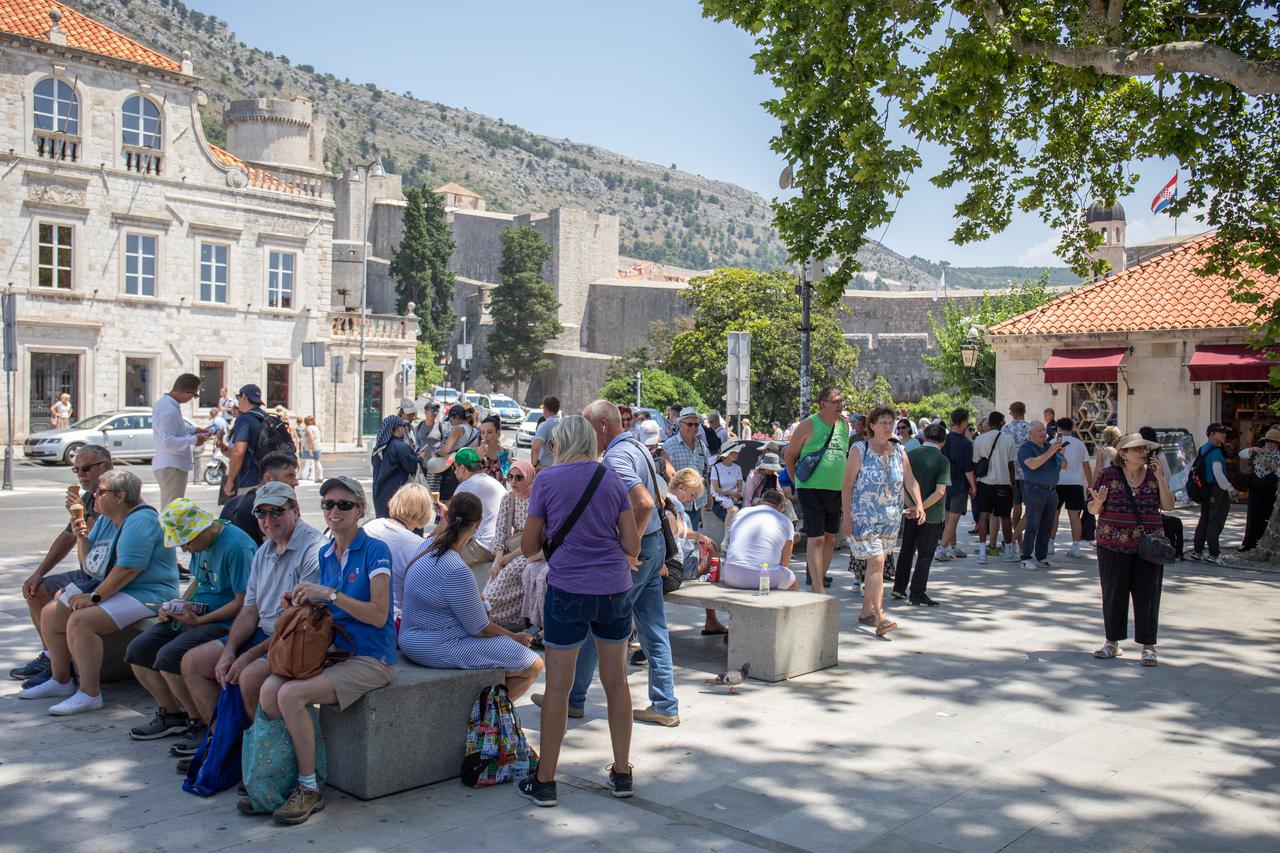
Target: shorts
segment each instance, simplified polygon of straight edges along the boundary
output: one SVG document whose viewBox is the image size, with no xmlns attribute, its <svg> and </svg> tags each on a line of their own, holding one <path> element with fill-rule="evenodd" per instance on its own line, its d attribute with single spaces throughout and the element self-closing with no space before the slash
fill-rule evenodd
<svg viewBox="0 0 1280 853">
<path fill-rule="evenodd" d="M 723 522 L 727 517 L 728 509 L 724 506 L 717 502 L 711 502 L 710 508 L 715 516 Z"/>
<path fill-rule="evenodd" d="M 181 675 L 180 663 L 183 656 L 196 647 L 225 636 L 228 630 L 226 626 L 215 623 L 188 627 L 183 626 L 175 632 L 169 621 L 152 625 L 131 641 L 126 651 L 124 659 L 126 663 L 135 664 L 144 668 L 176 675 Z"/>
<path fill-rule="evenodd" d="M 613 594 L 587 594 L 562 591 L 548 584 L 544 602 L 543 643 L 548 648 L 577 648 L 590 634 L 600 641 L 611 643 L 626 642 L 630 638 L 632 627 L 632 606 L 629 589 Z"/>
<path fill-rule="evenodd" d="M 339 662 L 324 669 L 322 674 L 333 687 L 337 698 L 338 710 L 344 710 L 369 692 L 389 684 L 392 677 L 392 669 L 381 660 L 368 656 L 356 656 Z"/>
<path fill-rule="evenodd" d="M 968 508 L 968 494 L 967 487 L 960 487 L 948 486 L 946 493 L 946 510 L 950 514 L 964 515 Z"/>
<path fill-rule="evenodd" d="M 804 531 L 807 537 L 814 538 L 830 534 L 839 534 L 843 512 L 841 491 L 835 490 L 802 488 L 797 490 L 797 496 L 801 506 L 804 520 Z"/>
<path fill-rule="evenodd" d="M 236 650 L 237 655 L 243 654 L 250 649 L 259 644 L 268 640 L 271 635 L 267 634 L 261 627 L 257 627 L 252 635 L 240 648 Z M 218 640 L 225 646 L 229 638 L 225 632 Z"/>
<path fill-rule="evenodd" d="M 850 539 L 851 556 L 861 560 L 868 560 L 874 557 L 886 556 L 892 553 L 896 538 L 871 537 L 863 539 Z"/>
<path fill-rule="evenodd" d="M 1071 511 L 1083 511 L 1086 507 L 1085 490 L 1083 485 L 1057 485 L 1058 508 L 1064 507 Z"/>
<path fill-rule="evenodd" d="M 78 569 L 63 573 L 46 575 L 41 584 L 41 588 L 51 596 L 72 583 L 83 592 L 91 591 L 100 583 L 100 579 L 81 570 Z"/>
<path fill-rule="evenodd" d="M 975 505 L 979 513 L 988 514 L 1000 518 L 1007 518 L 1011 516 L 1013 501 L 1013 491 L 1011 485 L 997 484 L 990 484 L 979 482 L 977 486 L 977 494 L 975 500 Z"/>
<path fill-rule="evenodd" d="M 698 569 L 700 564 L 700 555 L 699 551 L 696 547 L 682 562 L 682 580 L 687 581 L 696 581 Z"/>
<path fill-rule="evenodd" d="M 320 461 L 322 457 L 322 452 L 319 449 L 310 451 L 305 450 L 301 451 L 300 458 L 303 460 L 309 460 Z"/>
<path fill-rule="evenodd" d="M 789 588 L 796 583 L 796 577 L 792 570 L 785 566 L 775 566 L 766 574 L 758 569 L 750 566 L 744 566 L 729 562 L 723 566 L 721 576 L 721 584 L 730 588 L 758 590 L 760 577 L 765 576 L 769 577 L 769 588 L 775 590 Z"/>
</svg>

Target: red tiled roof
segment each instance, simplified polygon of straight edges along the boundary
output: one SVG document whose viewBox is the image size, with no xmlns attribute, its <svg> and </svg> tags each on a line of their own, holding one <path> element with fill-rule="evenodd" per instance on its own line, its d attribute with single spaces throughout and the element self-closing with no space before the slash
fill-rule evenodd
<svg viewBox="0 0 1280 853">
<path fill-rule="evenodd" d="M 215 145 L 209 144 L 215 158 L 220 164 L 239 168 L 247 174 L 249 187 L 289 193 L 304 194 L 303 189 L 294 184 L 282 181 L 274 174 L 247 164 L 239 158 L 227 151 Z"/>
<path fill-rule="evenodd" d="M 181 72 L 181 63 L 146 47 L 80 12 L 56 0 L 0 0 L 0 30 L 34 39 L 48 41 L 48 33 L 52 25 L 49 15 L 50 9 L 55 7 L 63 13 L 59 28 L 65 32 L 68 46 L 132 62 L 176 72 Z"/>
<path fill-rule="evenodd" d="M 995 325 L 988 330 L 988 335 L 1051 335 L 1164 330 L 1247 327 L 1256 320 L 1256 306 L 1231 300 L 1231 281 L 1217 275 L 1199 276 L 1194 271 L 1205 263 L 1199 251 L 1213 236 L 1191 241 L 1107 279 L 1075 290 L 1031 311 Z M 1280 297 L 1280 276 L 1251 271 L 1250 276 L 1267 303 Z"/>
</svg>

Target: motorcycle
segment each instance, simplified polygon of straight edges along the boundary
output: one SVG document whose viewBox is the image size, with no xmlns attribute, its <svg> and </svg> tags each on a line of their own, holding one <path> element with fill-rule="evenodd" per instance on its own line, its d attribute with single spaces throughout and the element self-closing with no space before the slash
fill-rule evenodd
<svg viewBox="0 0 1280 853">
<path fill-rule="evenodd" d="M 215 445 L 212 456 L 205 466 L 202 476 L 205 483 L 211 486 L 218 486 L 223 482 L 226 476 L 228 465 L 228 459 L 219 446 Z"/>
</svg>

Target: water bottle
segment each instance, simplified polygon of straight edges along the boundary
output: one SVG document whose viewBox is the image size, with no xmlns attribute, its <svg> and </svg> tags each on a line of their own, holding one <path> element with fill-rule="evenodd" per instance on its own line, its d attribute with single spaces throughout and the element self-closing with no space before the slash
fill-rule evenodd
<svg viewBox="0 0 1280 853">
<path fill-rule="evenodd" d="M 770 580 L 768 563 L 761 563 L 761 569 L 762 573 L 759 579 L 757 596 L 768 596 L 770 589 Z"/>
</svg>

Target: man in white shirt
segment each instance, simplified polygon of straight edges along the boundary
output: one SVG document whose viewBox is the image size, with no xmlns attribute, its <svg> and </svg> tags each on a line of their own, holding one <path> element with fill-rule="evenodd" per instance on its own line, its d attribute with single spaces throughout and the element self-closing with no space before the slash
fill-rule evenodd
<svg viewBox="0 0 1280 853">
<path fill-rule="evenodd" d="M 763 493 L 760 504 L 745 509 L 738 513 L 729 533 L 725 563 L 722 569 L 722 582 L 727 586 L 736 588 L 759 589 L 760 577 L 768 577 L 770 589 L 795 590 L 798 584 L 795 574 L 788 568 L 794 544 L 794 527 L 782 510 L 784 499 L 780 491 L 769 489 Z"/>
<path fill-rule="evenodd" d="M 479 499 L 482 505 L 482 519 L 476 533 L 461 551 L 464 561 L 474 570 L 494 560 L 494 549 L 497 543 L 497 529 L 496 520 L 503 497 L 506 492 L 505 488 L 492 477 L 480 470 L 481 462 L 479 455 L 473 448 L 463 448 L 454 455 L 454 471 L 460 484 L 453 494 L 471 493 Z M 481 587 L 488 571 L 487 567 L 477 573 L 477 582 Z"/>
<path fill-rule="evenodd" d="M 1074 421 L 1067 416 L 1057 420 L 1057 436 L 1063 440 L 1062 452 L 1067 465 L 1060 471 L 1057 489 L 1058 507 L 1053 529 L 1056 533 L 1062 510 L 1065 506 L 1068 514 L 1072 540 L 1069 556 L 1073 558 L 1081 558 L 1082 513 L 1086 506 L 1086 484 L 1093 482 L 1087 445 L 1074 434 Z"/>
<path fill-rule="evenodd" d="M 152 461 L 153 473 L 161 491 L 160 508 L 164 507 L 177 498 L 185 496 L 185 489 L 194 465 L 194 448 L 203 444 L 210 434 L 207 430 L 198 429 L 184 421 L 180 406 L 189 402 L 198 394 L 202 383 L 198 376 L 185 372 L 177 378 L 171 390 L 160 397 L 153 407 L 152 425 L 155 454 Z"/>
<path fill-rule="evenodd" d="M 978 529 L 980 542 L 978 546 L 978 564 L 986 564 L 988 549 L 995 553 L 998 530 L 1003 530 L 1005 560 L 1016 561 L 1020 555 L 1015 543 L 1011 515 L 1014 504 L 1014 495 L 1010 477 L 1010 465 L 1016 458 L 1016 443 L 1004 429 L 1004 415 L 998 411 L 992 411 L 988 418 L 989 429 L 974 440 L 973 459 L 976 467 L 984 459 L 988 460 L 987 474 L 977 477 L 977 491 L 975 502 L 979 515 Z"/>
</svg>

